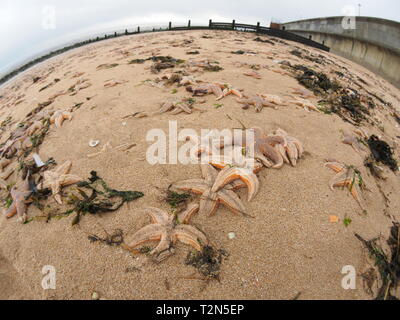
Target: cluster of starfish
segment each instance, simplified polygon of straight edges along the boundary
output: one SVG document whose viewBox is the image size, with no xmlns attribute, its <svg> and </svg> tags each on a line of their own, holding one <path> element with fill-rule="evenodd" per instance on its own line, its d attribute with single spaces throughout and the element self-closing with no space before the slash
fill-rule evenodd
<svg viewBox="0 0 400 320">
<path fill-rule="evenodd" d="M 197 229 L 188 224 L 192 216 L 197 213 L 201 215 L 214 215 L 221 204 L 234 214 L 248 215 L 245 206 L 240 198 L 236 195 L 235 191 L 247 187 L 248 191 L 247 201 L 249 202 L 257 195 L 260 185 L 256 174 L 263 168 L 263 164 L 269 168 L 279 168 L 286 162 L 296 166 L 298 160 L 303 152 L 303 146 L 297 139 L 290 136 L 282 129 L 278 129 L 271 135 L 264 135 L 260 128 L 245 130 L 245 137 L 225 142 L 221 137 L 215 138 L 212 132 L 201 138 L 194 136 L 188 136 L 188 140 L 192 141 L 193 145 L 191 153 L 194 157 L 201 158 L 202 162 L 200 166 L 202 174 L 202 179 L 192 179 L 175 182 L 170 186 L 171 190 L 190 192 L 199 196 L 199 204 L 192 203 L 183 213 L 176 215 L 171 215 L 157 208 L 145 209 L 152 219 L 152 224 L 148 225 L 136 232 L 128 242 L 127 249 L 134 252 L 137 247 L 147 242 L 158 241 L 160 242 L 150 253 L 158 261 L 165 259 L 173 253 L 172 245 L 178 240 L 193 247 L 197 250 L 201 250 L 202 246 L 208 243 L 207 237 Z M 247 155 L 250 148 L 254 148 L 254 159 Z M 255 140 L 248 139 L 247 134 L 253 136 Z"/>
<path fill-rule="evenodd" d="M 45 171 L 43 175 L 43 181 L 37 185 L 35 183 L 30 173 L 28 173 L 26 179 L 13 187 L 10 193 L 13 201 L 11 205 L 4 213 L 8 219 L 18 213 L 18 221 L 24 223 L 27 219 L 27 205 L 32 202 L 31 195 L 37 190 L 50 189 L 57 203 L 62 204 L 60 192 L 61 188 L 81 181 L 83 180 L 79 177 L 68 173 L 72 165 L 71 161 L 68 161 L 54 170 Z"/>
</svg>

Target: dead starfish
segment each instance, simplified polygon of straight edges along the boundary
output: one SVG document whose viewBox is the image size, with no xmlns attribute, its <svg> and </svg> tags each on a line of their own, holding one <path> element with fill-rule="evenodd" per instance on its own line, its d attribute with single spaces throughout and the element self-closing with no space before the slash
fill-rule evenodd
<svg viewBox="0 0 400 320">
<path fill-rule="evenodd" d="M 194 135 L 187 135 L 186 141 L 191 141 L 193 145 L 190 150 L 190 153 L 193 160 L 197 160 L 200 156 L 203 160 L 207 161 L 209 156 L 214 154 L 218 154 L 218 151 L 226 145 L 231 144 L 231 141 L 225 141 L 224 137 L 219 136 L 218 137 L 214 131 L 209 131 L 206 135 L 202 136 Z"/>
<path fill-rule="evenodd" d="M 284 159 L 280 152 L 274 147 L 279 144 L 286 148 L 287 146 L 287 142 L 285 138 L 280 135 L 268 136 L 264 134 L 261 128 L 256 127 L 251 129 L 245 130 L 244 134 L 242 138 L 238 138 L 234 137 L 233 141 L 233 145 L 244 147 L 246 147 L 248 155 L 254 152 L 254 158 L 260 161 L 265 166 L 268 168 L 278 169 L 282 167 L 284 163 Z M 247 137 L 249 132 L 254 138 L 254 140 Z"/>
<path fill-rule="evenodd" d="M 225 85 L 225 89 L 223 91 L 223 96 L 225 97 L 232 94 L 240 98 L 243 98 L 243 96 L 241 92 L 241 90 L 236 88 L 231 85 L 227 84 L 229 85 Z"/>
<path fill-rule="evenodd" d="M 66 161 L 65 163 L 52 171 L 48 170 L 43 174 L 44 180 L 38 187 L 40 189 L 45 189 L 50 188 L 55 199 L 57 203 L 62 204 L 61 196 L 59 194 L 62 187 L 74 184 L 83 180 L 83 179 L 76 175 L 68 174 L 72 165 L 72 161 Z"/>
<path fill-rule="evenodd" d="M 306 99 L 314 97 L 314 94 L 310 91 L 304 88 L 292 88 L 293 91 L 292 92 L 293 94 L 300 95 L 301 97 Z"/>
<path fill-rule="evenodd" d="M 259 188 L 259 182 L 255 172 L 262 170 L 262 165 L 258 164 L 255 160 L 243 156 L 242 151 L 243 149 L 239 147 L 234 147 L 228 156 L 212 156 L 210 159 L 210 164 L 214 166 L 222 169 L 215 180 L 212 191 L 215 192 L 225 187 L 229 184 L 229 189 L 237 190 L 243 187 L 243 184 L 248 187 L 248 201 L 250 202 L 257 193 Z M 241 180 L 241 183 L 237 180 Z"/>
<path fill-rule="evenodd" d="M 9 208 L 4 213 L 6 216 L 6 218 L 10 218 L 17 214 L 18 214 L 18 222 L 22 222 L 22 223 L 26 222 L 27 218 L 27 204 L 33 201 L 30 198 L 32 194 L 35 187 L 33 182 L 31 182 L 29 172 L 26 178 L 19 186 L 14 186 L 11 190 L 11 195 L 13 202 Z"/>
<path fill-rule="evenodd" d="M 171 111 L 170 113 L 173 115 L 176 115 L 183 112 L 190 114 L 192 113 L 192 110 L 188 104 L 187 104 L 183 101 L 177 102 L 179 101 L 170 101 L 163 103 L 161 107 L 158 111 L 159 114 Z"/>
<path fill-rule="evenodd" d="M 304 151 L 304 149 L 302 143 L 297 139 L 288 135 L 288 133 L 282 129 L 279 129 L 275 131 L 276 136 L 277 135 L 283 137 L 286 143 L 286 146 L 285 146 L 281 144 L 277 144 L 275 147 L 277 151 L 281 154 L 285 162 L 290 164 L 295 167 L 297 165 L 297 161 L 302 155 Z"/>
<path fill-rule="evenodd" d="M 342 163 L 338 162 L 334 160 L 330 160 L 325 163 L 325 167 L 328 167 L 337 173 L 334 177 L 329 184 L 331 190 L 334 190 L 334 187 L 346 187 L 363 210 L 365 210 L 362 201 L 360 197 L 361 192 L 361 188 L 364 187 L 364 183 L 360 173 L 356 168 L 352 166 L 348 166 Z"/>
<path fill-rule="evenodd" d="M 283 101 L 280 97 L 276 95 L 266 94 L 259 95 L 267 101 L 274 104 L 283 106 L 284 105 L 285 105 Z"/>
<path fill-rule="evenodd" d="M 145 209 L 145 212 L 150 215 L 152 222 L 151 224 L 144 227 L 134 234 L 127 245 L 128 250 L 132 251 L 139 246 L 147 242 L 159 241 L 159 244 L 149 253 L 154 257 L 155 261 L 160 262 L 172 255 L 174 253 L 172 245 L 178 241 L 188 245 L 201 252 L 202 245 L 208 244 L 208 239 L 203 233 L 194 227 L 183 223 L 190 221 L 190 218 L 200 207 L 196 204 L 191 206 L 185 211 L 176 216 L 172 214 L 171 215 L 161 209 L 150 207 Z"/>
<path fill-rule="evenodd" d="M 321 112 L 320 111 L 314 104 L 307 100 L 301 99 L 298 99 L 290 101 L 289 102 L 297 105 L 302 107 L 306 110 L 308 111 L 312 110 L 317 112 Z"/>
<path fill-rule="evenodd" d="M 129 82 L 126 80 L 119 81 L 117 80 L 109 80 L 111 81 L 107 81 L 104 85 L 104 87 L 108 88 L 115 87 L 115 86 L 123 84 Z"/>
<path fill-rule="evenodd" d="M 30 136 L 32 135 L 39 130 L 41 130 L 43 127 L 43 123 L 40 121 L 35 121 L 27 130 L 26 132 L 28 136 Z"/>
<path fill-rule="evenodd" d="M 172 184 L 171 188 L 190 192 L 201 195 L 200 200 L 200 205 L 199 214 L 214 215 L 220 203 L 224 204 L 230 211 L 236 214 L 246 214 L 246 210 L 240 199 L 238 197 L 234 192 L 224 187 L 219 189 L 220 185 L 216 185 L 216 181 L 221 181 L 222 173 L 219 177 L 217 170 L 208 164 L 203 164 L 201 167 L 202 174 L 204 179 L 194 179 L 182 181 Z M 252 194 L 255 187 L 252 187 Z"/>
<path fill-rule="evenodd" d="M 183 76 L 182 79 L 181 79 L 179 84 L 183 86 L 190 85 L 194 85 L 194 86 L 198 84 L 198 80 L 197 80 L 192 76 Z"/>
<path fill-rule="evenodd" d="M 248 71 L 244 73 L 244 75 L 252 77 L 256 79 L 262 79 L 262 76 L 257 72 L 253 70 L 252 71 Z"/>
<path fill-rule="evenodd" d="M 65 120 L 70 120 L 72 119 L 72 115 L 70 112 L 61 110 L 57 110 L 50 119 L 50 123 L 55 125 L 58 128 L 60 128 Z"/>
<path fill-rule="evenodd" d="M 224 85 L 223 85 L 216 83 L 205 83 L 207 84 L 202 84 L 195 86 L 190 86 L 186 87 L 186 91 L 192 92 L 193 96 L 200 96 L 208 94 L 213 94 L 217 97 L 216 100 L 221 100 L 224 96 L 222 89 L 224 89 Z"/>
<path fill-rule="evenodd" d="M 354 150 L 359 153 L 365 150 L 363 148 L 359 138 L 356 137 L 350 134 L 350 133 L 346 131 L 343 133 L 344 137 L 342 143 L 346 144 L 351 145 Z"/>
<path fill-rule="evenodd" d="M 275 109 L 277 108 L 276 105 L 273 104 L 269 102 L 263 98 L 259 95 L 254 95 L 248 98 L 238 99 L 237 98 L 237 102 L 246 106 L 252 105 L 256 107 L 255 108 L 256 112 L 261 112 L 264 106 L 265 107 L 271 107 Z"/>
</svg>

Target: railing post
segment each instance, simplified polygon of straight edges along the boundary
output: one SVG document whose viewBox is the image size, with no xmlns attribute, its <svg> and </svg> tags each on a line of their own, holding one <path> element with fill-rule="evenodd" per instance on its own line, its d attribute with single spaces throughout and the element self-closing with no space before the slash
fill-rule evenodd
<svg viewBox="0 0 400 320">
<path fill-rule="evenodd" d="M 258 34 L 260 27 L 260 22 L 257 22 L 257 26 L 256 31 Z"/>
<path fill-rule="evenodd" d="M 114 36 L 117 37 L 117 32 L 116 33 L 115 31 Z"/>
<path fill-rule="evenodd" d="M 107 39 L 107 35 L 105 33 L 104 38 Z"/>
<path fill-rule="evenodd" d="M 169 29 L 170 31 L 172 27 L 172 23 L 170 22 L 169 22 Z"/>
<path fill-rule="evenodd" d="M 128 35 L 128 30 L 126 28 L 125 33 L 125 35 Z"/>
<path fill-rule="evenodd" d="M 212 19 L 209 19 L 209 28 L 212 28 Z"/>
<path fill-rule="evenodd" d="M 191 20 L 188 20 L 188 28 L 192 27 L 191 26 Z"/>
<path fill-rule="evenodd" d="M 137 27 L 137 32 L 140 33 L 140 26 Z"/>
<path fill-rule="evenodd" d="M 234 31 L 235 27 L 235 20 L 233 20 L 232 23 L 232 28 Z"/>
</svg>

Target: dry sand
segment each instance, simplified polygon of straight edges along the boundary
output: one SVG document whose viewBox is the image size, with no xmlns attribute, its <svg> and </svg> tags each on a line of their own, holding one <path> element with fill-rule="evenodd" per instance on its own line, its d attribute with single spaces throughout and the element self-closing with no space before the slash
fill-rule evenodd
<svg viewBox="0 0 400 320">
<path fill-rule="evenodd" d="M 143 191 L 145 196 L 114 213 L 99 215 L 85 215 L 78 226 L 71 227 L 72 217 L 47 222 L 37 220 L 23 226 L 14 218 L 10 219 L 0 216 L 0 299 L 89 299 L 95 290 L 103 299 L 290 299 L 301 292 L 300 299 L 372 299 L 364 290 L 361 275 L 373 265 L 362 245 L 353 234 L 358 233 L 368 239 L 381 235 L 386 239 L 393 219 L 400 220 L 399 177 L 390 171 L 382 187 L 391 202 L 387 209 L 375 181 L 363 165 L 365 153 L 360 154 L 341 142 L 341 130 L 350 130 L 354 127 L 337 116 L 307 111 L 292 104 L 274 109 L 265 107 L 260 114 L 253 107 L 244 111 L 231 95 L 216 103 L 214 95 L 205 96 L 206 104 L 195 106 L 206 111 L 174 116 L 166 114 L 140 119 L 122 117 L 141 111 L 156 111 L 160 103 L 171 97 L 190 97 L 182 86 L 174 96 L 171 91 L 174 87 L 162 89 L 141 82 L 158 77 L 147 69 L 152 63 L 128 64 L 129 60 L 167 54 L 180 59 L 209 59 L 218 61 L 223 71 L 194 74 L 201 80 L 228 83 L 243 89 L 245 93 L 270 93 L 288 99 L 292 88 L 301 87 L 293 77 L 270 71 L 279 68 L 276 59 L 300 63 L 322 70 L 332 77 L 345 65 L 353 76 L 359 76 L 369 83 L 367 88 L 397 107 L 400 101 L 400 91 L 364 68 L 343 58 L 291 42 L 271 44 L 254 42 L 255 35 L 235 32 L 187 31 L 137 35 L 113 39 L 79 48 L 51 59 L 19 76 L 0 89 L 0 122 L 10 116 L 17 125 L 32 109 L 58 91 L 67 89 L 79 79 L 90 79 L 92 86 L 73 96 L 59 96 L 47 110 L 67 109 L 77 103 L 85 103 L 73 113 L 73 119 L 58 129 L 52 127 L 39 152 L 43 160 L 53 157 L 60 164 L 69 159 L 73 164 L 71 172 L 86 178 L 91 170 L 96 170 L 114 189 Z M 281 127 L 303 142 L 307 153 L 295 168 L 286 165 L 280 170 L 265 169 L 259 175 L 260 191 L 252 202 L 246 203 L 246 189 L 238 192 L 254 219 L 236 216 L 222 206 L 214 217 L 196 216 L 192 222 L 204 231 L 215 246 L 226 250 L 230 256 L 221 265 L 221 282 L 213 281 L 202 291 L 202 281 L 179 279 L 193 273 L 196 269 L 183 263 L 190 248 L 177 243 L 175 255 L 159 264 L 154 263 L 144 255 L 133 255 L 122 249 L 88 241 L 89 233 L 104 235 L 103 228 L 110 232 L 120 228 L 127 236 L 150 222 L 140 209 L 152 205 L 169 211 L 167 203 L 160 201 L 160 189 L 175 181 L 202 177 L 198 165 L 149 165 L 144 159 L 149 144 L 144 140 L 149 129 L 158 128 L 168 131 L 168 120 L 178 120 L 178 128 L 213 128 L 220 129 L 241 127 L 235 119 L 239 119 L 248 127 L 258 126 L 269 132 Z M 363 193 L 368 213 L 364 216 L 349 192 L 337 189 L 331 191 L 328 184 L 334 173 L 323 166 L 325 158 L 333 158 L 359 167 L 370 190 Z M 378 135 L 395 147 L 399 144 L 400 128 L 385 106 L 379 105 L 373 114 L 381 120 L 385 133 L 372 126 L 363 127 L 370 133 Z M 296 57 L 288 53 L 297 46 L 335 62 L 322 66 Z M 343 290 L 341 269 L 347 265 L 355 266 L 358 275 L 356 290 Z M 53 265 L 57 271 L 57 290 L 42 290 L 43 265 Z M 90 160 L 86 155 L 100 150 L 109 140 L 113 146 L 132 142 L 138 145 L 127 152 L 110 150 Z M 259 80 L 242 75 L 249 68 L 237 66 L 236 61 L 267 66 L 258 71 L 263 77 Z M 111 88 L 104 88 L 104 83 L 111 79 L 128 82 Z M 105 63 L 119 63 L 116 68 L 96 71 L 97 66 Z M 252 51 L 257 55 L 237 55 L 229 53 L 240 49 Z M 62 80 L 42 92 L 38 90 L 56 78 Z M 28 212 L 29 218 L 41 214 L 37 208 L 30 206 Z M 92 138 L 102 142 L 95 150 L 87 145 Z M 339 215 L 340 223 L 330 223 L 329 215 Z M 342 222 L 347 216 L 353 220 L 347 229 Z M 199 50 L 200 55 L 188 56 L 186 51 Z M 31 83 L 34 76 L 44 77 L 39 83 Z M 71 78 L 76 71 L 85 73 L 79 78 Z M 232 241 L 227 236 L 231 231 L 237 235 Z M 52 198 L 48 204 L 59 208 Z M 17 181 L 16 173 L 7 182 Z M 4 132 L 0 142 L 4 142 L 8 135 Z M 212 39 L 201 38 L 207 33 Z M 318 97 L 309 99 L 316 104 Z M 216 109 L 214 103 L 224 104 Z M 185 45 L 187 39 L 194 41 Z"/>
</svg>

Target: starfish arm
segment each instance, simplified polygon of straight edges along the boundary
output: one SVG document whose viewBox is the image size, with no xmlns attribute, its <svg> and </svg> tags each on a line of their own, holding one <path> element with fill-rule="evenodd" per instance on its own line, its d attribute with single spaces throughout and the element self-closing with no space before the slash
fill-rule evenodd
<svg viewBox="0 0 400 320">
<path fill-rule="evenodd" d="M 70 174 L 65 174 L 60 177 L 60 184 L 63 186 L 68 186 L 79 182 L 83 180 L 83 179 L 78 176 Z"/>
<path fill-rule="evenodd" d="M 192 112 L 191 108 L 187 105 L 187 104 L 183 103 L 179 105 L 179 108 L 185 112 L 189 114 L 193 113 Z"/>
<path fill-rule="evenodd" d="M 149 253 L 152 255 L 156 255 L 156 258 L 159 262 L 164 259 L 171 255 L 170 246 L 171 248 L 171 237 L 165 229 L 161 234 L 158 245 Z"/>
<path fill-rule="evenodd" d="M 153 224 L 156 224 L 165 225 L 168 223 L 169 219 L 170 216 L 164 211 L 160 209 L 153 207 L 147 207 L 149 208 L 145 208 L 143 211 L 150 216 Z"/>
<path fill-rule="evenodd" d="M 255 159 L 259 160 L 265 167 L 270 168 L 273 166 L 273 165 L 269 159 L 264 156 L 261 152 L 256 152 L 254 158 L 255 156 Z"/>
<path fill-rule="evenodd" d="M 9 165 L 12 161 L 11 159 L 2 158 L 0 161 L 0 168 L 3 169 Z"/>
<path fill-rule="evenodd" d="M 230 89 L 231 93 L 240 98 L 244 97 L 243 96 L 241 92 L 239 90 L 235 89 L 231 89 L 231 91 Z"/>
<path fill-rule="evenodd" d="M 210 188 L 209 188 L 202 194 L 200 199 L 199 214 L 202 215 L 206 215 L 210 216 L 214 214 L 216 211 L 218 207 L 217 194 L 213 192 L 211 192 Z"/>
<path fill-rule="evenodd" d="M 54 173 L 58 175 L 65 174 L 66 174 L 70 171 L 72 164 L 73 163 L 69 160 L 63 164 L 59 166 L 55 171 L 54 169 Z"/>
<path fill-rule="evenodd" d="M 1 173 L 0 174 L 0 179 L 6 180 L 14 173 L 14 169 L 12 168 L 10 168 L 5 171 Z"/>
<path fill-rule="evenodd" d="M 362 209 L 364 210 L 365 209 L 361 198 L 360 195 L 360 189 L 358 185 L 359 184 L 354 183 L 350 191 L 353 197 L 357 202 L 361 208 Z"/>
<path fill-rule="evenodd" d="M 217 85 L 211 85 L 210 88 L 213 93 L 217 98 L 217 100 L 219 100 L 223 98 L 223 92 L 219 86 Z"/>
<path fill-rule="evenodd" d="M 334 190 L 334 187 L 343 187 L 347 185 L 349 184 L 347 183 L 351 183 L 351 181 L 348 176 L 348 173 L 346 172 L 339 172 L 333 177 L 329 183 L 331 190 Z"/>
<path fill-rule="evenodd" d="M 260 146 L 260 150 L 262 153 L 264 155 L 273 162 L 272 168 L 277 169 L 281 168 L 283 166 L 284 162 L 283 158 L 269 143 L 265 143 Z"/>
<path fill-rule="evenodd" d="M 165 228 L 158 224 L 150 224 L 137 231 L 133 236 L 129 237 L 129 239 L 127 244 L 130 249 L 134 249 L 143 244 L 147 242 L 159 241 L 162 237 L 162 236 L 165 232 Z"/>
<path fill-rule="evenodd" d="M 170 102 L 165 102 L 167 103 L 164 103 L 158 111 L 157 113 L 164 113 L 169 111 L 173 109 L 174 107 L 174 103 Z"/>
<path fill-rule="evenodd" d="M 239 198 L 233 191 L 223 189 L 219 191 L 218 190 L 217 196 L 218 194 L 218 201 L 224 205 L 232 212 L 236 214 L 246 214 L 246 209 L 243 204 Z"/>
<path fill-rule="evenodd" d="M 16 213 L 17 215 L 17 208 L 15 204 L 15 200 L 11 205 L 4 213 L 6 216 L 6 218 L 10 218 L 13 217 Z"/>
<path fill-rule="evenodd" d="M 208 184 L 203 180 L 199 179 L 189 179 L 191 180 L 186 180 L 178 182 L 175 183 L 171 185 L 171 188 L 184 191 L 189 191 L 198 194 L 203 194 L 203 192 L 209 188 Z"/>
<path fill-rule="evenodd" d="M 240 168 L 234 167 L 230 167 L 232 168 L 227 167 L 221 171 L 216 180 L 212 188 L 212 191 L 215 192 L 226 186 L 228 184 L 238 179 L 242 180 L 246 184 L 248 188 L 248 201 L 251 201 L 252 199 L 258 191 L 259 187 L 259 182 L 257 176 L 249 169 Z"/>
<path fill-rule="evenodd" d="M 279 152 L 279 153 L 282 157 L 285 163 L 290 164 L 290 162 L 287 156 L 287 154 L 286 150 L 281 144 L 277 144 L 275 147 L 276 151 Z"/>
<path fill-rule="evenodd" d="M 174 243 L 178 240 L 183 243 L 190 246 L 199 251 L 201 251 L 202 247 L 202 245 L 208 245 L 209 242 L 206 236 L 200 231 L 194 227 L 189 225 L 180 225 L 176 226 L 172 233 L 172 238 Z"/>
<path fill-rule="evenodd" d="M 178 221 L 183 224 L 185 224 L 189 223 L 193 215 L 195 215 L 199 210 L 199 205 L 195 203 L 192 203 L 187 209 L 179 214 L 178 215 Z"/>
<path fill-rule="evenodd" d="M 256 101 L 254 102 L 255 110 L 257 113 L 258 113 L 262 111 L 263 107 L 263 103 L 260 101 Z"/>
<path fill-rule="evenodd" d="M 327 162 L 326 164 L 325 162 L 325 167 L 327 167 L 331 169 L 337 173 L 338 173 L 342 172 L 345 168 L 346 166 L 344 164 L 337 162 Z"/>
<path fill-rule="evenodd" d="M 298 150 L 294 144 L 291 143 L 290 142 L 286 148 L 286 150 L 291 164 L 294 168 L 297 164 L 297 161 L 299 157 L 299 155 Z"/>
<path fill-rule="evenodd" d="M 25 201 L 21 200 L 15 202 L 16 209 L 18 216 L 18 221 L 22 222 L 23 223 L 26 221 L 27 217 L 27 212 L 26 214 L 27 209 L 27 205 L 26 205 Z"/>
<path fill-rule="evenodd" d="M 213 184 L 218 174 L 217 170 L 212 166 L 208 164 L 203 164 L 202 163 L 201 168 L 202 175 L 205 180 L 207 184 Z"/>
</svg>

